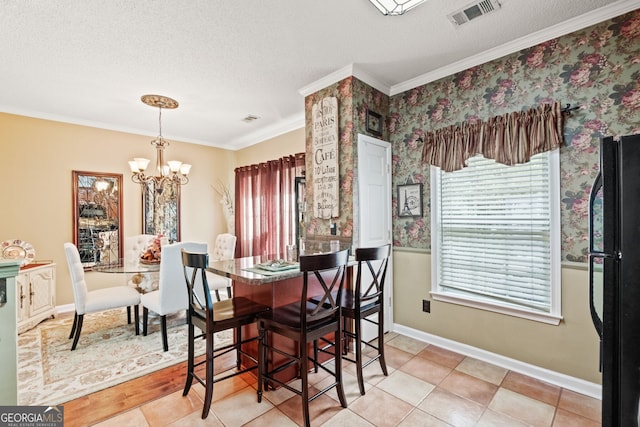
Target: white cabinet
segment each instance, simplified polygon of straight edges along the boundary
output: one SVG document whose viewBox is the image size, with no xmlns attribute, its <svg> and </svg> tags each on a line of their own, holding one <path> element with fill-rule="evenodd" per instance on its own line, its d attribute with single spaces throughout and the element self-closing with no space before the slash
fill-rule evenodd
<svg viewBox="0 0 640 427">
<path fill-rule="evenodd" d="M 49 263 L 47 264 L 28 265 L 21 269 L 16 281 L 17 289 L 16 295 L 17 301 L 17 332 L 21 333 L 33 327 L 42 321 L 50 317 L 55 317 L 56 300 L 55 291 L 55 271 L 56 263 Z"/>
</svg>

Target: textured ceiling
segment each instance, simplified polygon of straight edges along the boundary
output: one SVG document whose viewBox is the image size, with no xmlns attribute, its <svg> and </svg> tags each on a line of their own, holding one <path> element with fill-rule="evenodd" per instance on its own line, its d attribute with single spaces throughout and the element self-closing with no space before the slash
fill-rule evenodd
<svg viewBox="0 0 640 427">
<path fill-rule="evenodd" d="M 180 101 L 179 109 L 162 112 L 163 136 L 171 139 L 237 150 L 304 125 L 304 95 L 352 74 L 388 94 L 397 93 L 511 52 L 638 8 L 638 0 L 499 0 L 503 8 L 456 28 L 445 16 L 469 4 L 470 0 L 430 0 L 401 16 L 384 16 L 367 0 L 194 0 L 188 1 L 166 0 L 0 0 L 0 82 L 0 111 L 155 136 L 158 132 L 158 111 L 140 102 L 141 94 L 162 94 Z M 249 123 L 241 120 L 249 114 L 261 118 Z"/>
</svg>

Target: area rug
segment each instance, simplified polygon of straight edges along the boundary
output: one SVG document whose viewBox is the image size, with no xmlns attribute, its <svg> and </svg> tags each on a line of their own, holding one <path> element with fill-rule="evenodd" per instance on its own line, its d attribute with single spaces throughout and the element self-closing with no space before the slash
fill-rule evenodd
<svg viewBox="0 0 640 427">
<path fill-rule="evenodd" d="M 186 360 L 187 352 L 187 327 L 183 313 L 168 320 L 168 335 L 169 351 L 163 352 L 161 335 L 158 326 L 151 326 L 147 336 L 135 335 L 133 325 L 127 324 L 126 309 L 119 309 L 85 315 L 82 333 L 75 351 L 70 351 L 72 341 L 68 338 L 74 318 L 68 317 L 48 320 L 18 337 L 18 404 L 23 405 L 57 405 L 90 393 L 110 387 Z M 232 330 L 216 334 L 215 347 L 229 343 L 233 340 Z M 204 354 L 204 340 L 196 340 L 196 355 Z"/>
</svg>

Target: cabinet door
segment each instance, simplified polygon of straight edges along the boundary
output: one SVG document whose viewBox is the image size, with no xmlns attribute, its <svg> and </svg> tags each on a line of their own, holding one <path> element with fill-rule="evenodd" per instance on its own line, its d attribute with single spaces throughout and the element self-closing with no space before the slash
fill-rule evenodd
<svg viewBox="0 0 640 427">
<path fill-rule="evenodd" d="M 54 284 L 54 268 L 44 268 L 30 273 L 30 285 L 29 292 L 30 298 L 29 313 L 29 317 L 32 317 L 44 311 L 51 309 L 53 302 L 53 291 L 52 284 Z"/>
<path fill-rule="evenodd" d="M 28 273 L 22 273 L 17 276 L 16 281 L 16 297 L 17 299 L 16 303 L 17 323 L 21 322 L 28 318 L 29 312 L 29 292 L 30 282 Z"/>
</svg>

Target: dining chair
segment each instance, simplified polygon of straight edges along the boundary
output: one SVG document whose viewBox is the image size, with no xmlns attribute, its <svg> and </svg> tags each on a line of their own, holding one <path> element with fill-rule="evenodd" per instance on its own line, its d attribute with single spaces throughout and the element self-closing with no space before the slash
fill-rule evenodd
<svg viewBox="0 0 640 427">
<path fill-rule="evenodd" d="M 167 315 L 182 311 L 186 313 L 188 306 L 188 297 L 184 287 L 184 277 L 181 253 L 182 249 L 195 252 L 207 252 L 208 247 L 207 243 L 181 242 L 162 246 L 161 255 L 158 289 L 141 295 L 140 299 L 143 309 L 143 336 L 147 336 L 149 311 L 156 313 L 160 316 L 161 324 L 161 331 L 163 350 L 168 352 L 167 319 Z"/>
<path fill-rule="evenodd" d="M 134 289 L 128 286 L 115 286 L 89 291 L 85 278 L 84 270 L 77 247 L 72 243 L 65 243 L 64 248 L 70 274 L 73 289 L 75 309 L 74 319 L 69 339 L 74 338 L 71 350 L 75 350 L 79 340 L 85 314 L 123 307 L 134 310 L 135 334 L 139 335 L 139 323 L 138 305 L 140 302 L 140 294 Z M 130 324 L 130 317 L 128 321 Z"/>
<path fill-rule="evenodd" d="M 363 369 L 378 359 L 384 375 L 388 375 L 384 354 L 384 288 L 391 245 L 389 244 L 380 247 L 360 248 L 355 249 L 355 258 L 357 266 L 355 289 L 351 290 L 346 289 L 341 301 L 343 328 L 343 337 L 345 341 L 349 338 L 354 339 L 355 360 L 343 355 L 343 359 L 347 360 L 356 364 L 358 382 L 361 395 L 365 394 L 363 374 Z M 377 343 L 362 341 L 362 324 L 363 320 L 377 326 Z M 363 363 L 363 346 L 374 349 L 376 353 Z M 347 326 L 347 322 L 353 322 L 353 332 Z M 347 349 L 346 345 L 342 348 Z"/>
<path fill-rule="evenodd" d="M 261 314 L 258 318 L 259 352 L 260 365 L 257 386 L 258 402 L 261 402 L 263 391 L 275 383 L 302 397 L 303 418 L 306 426 L 310 426 L 309 403 L 321 395 L 335 387 L 342 407 L 347 407 L 342 381 L 342 352 L 341 345 L 342 328 L 340 303 L 345 281 L 349 250 L 313 255 L 300 256 L 299 263 L 300 270 L 303 274 L 300 298 L 295 302 Z M 318 366 L 333 377 L 332 383 L 309 397 L 308 371 L 310 362 L 317 368 Z M 333 352 L 323 349 L 319 351 L 330 353 L 334 362 L 333 370 L 318 361 L 315 343 L 323 336 L 333 333 Z M 297 367 L 301 381 L 301 386 L 298 390 L 290 384 L 278 379 L 278 373 L 291 367 Z M 275 334 L 288 338 L 296 343 L 297 349 L 293 352 L 276 345 Z M 277 366 L 269 366 L 268 353 L 270 349 L 272 353 L 284 357 L 285 361 Z M 308 345 L 314 343 L 314 351 L 309 356 Z"/>
<path fill-rule="evenodd" d="M 182 254 L 183 271 L 187 289 L 188 301 L 187 319 L 188 323 L 188 342 L 187 375 L 183 396 L 187 395 L 194 379 L 205 387 L 202 416 L 203 420 L 208 416 L 212 400 L 214 383 L 230 378 L 257 368 L 259 360 L 243 350 L 243 346 L 253 341 L 259 340 L 259 336 L 246 339 L 242 339 L 242 327 L 255 323 L 258 315 L 269 310 L 269 308 L 243 297 L 234 297 L 218 302 L 212 300 L 206 272 L 209 257 L 207 253 L 189 252 L 183 249 Z M 232 351 L 236 351 L 236 370 L 214 379 L 214 360 Z M 229 329 L 235 329 L 235 338 L 233 343 L 214 349 L 214 334 Z M 205 359 L 195 364 L 195 340 L 205 337 L 206 343 Z M 205 374 L 204 379 L 195 369 L 205 364 Z M 251 363 L 250 366 L 242 366 L 244 356 L 244 363 Z M 200 333 L 196 335 L 196 328 L 200 329 Z"/>
<path fill-rule="evenodd" d="M 214 248 L 210 256 L 210 261 L 226 260 L 233 259 L 235 254 L 236 240 L 236 236 L 229 233 L 223 233 L 216 236 Z M 222 290 L 226 290 L 228 299 L 232 297 L 232 282 L 230 278 L 225 277 L 212 273 L 207 272 L 209 286 L 215 293 L 217 301 L 221 301 L 220 292 Z"/>
<path fill-rule="evenodd" d="M 138 234 L 136 235 L 126 236 L 124 240 L 124 244 L 123 263 L 128 266 L 135 266 L 138 264 L 143 253 L 156 237 L 154 234 Z M 146 289 L 158 289 L 159 273 L 154 272 L 152 273 L 131 273 L 126 276 L 126 280 L 131 287 L 142 283 Z"/>
</svg>

